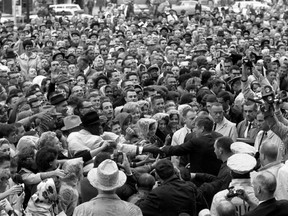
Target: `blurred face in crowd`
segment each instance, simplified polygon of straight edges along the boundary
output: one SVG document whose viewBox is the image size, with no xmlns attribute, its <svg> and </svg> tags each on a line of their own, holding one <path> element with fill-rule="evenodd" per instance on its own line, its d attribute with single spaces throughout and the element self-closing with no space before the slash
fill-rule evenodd
<svg viewBox="0 0 288 216">
<path fill-rule="evenodd" d="M 160 99 L 156 99 L 153 104 L 153 109 L 154 113 L 163 112 L 164 110 L 164 99 L 162 98 L 158 98 Z"/>
<path fill-rule="evenodd" d="M 104 102 L 102 105 L 103 114 L 109 119 L 113 118 L 113 107 L 111 102 Z"/>
<path fill-rule="evenodd" d="M 114 70 L 115 65 L 113 60 L 111 59 L 107 59 L 105 63 L 105 67 L 107 71 L 111 71 Z"/>
<path fill-rule="evenodd" d="M 56 110 L 56 112 L 60 113 L 64 116 L 68 115 L 67 114 L 68 108 L 67 109 L 68 104 L 67 101 L 64 101 L 59 104 L 55 106 Z"/>
<path fill-rule="evenodd" d="M 196 118 L 195 122 L 196 120 L 195 124 L 195 128 L 194 126 L 193 131 L 194 132 L 196 137 L 200 137 L 204 131 L 204 127 L 203 126 L 199 126 Z"/>
<path fill-rule="evenodd" d="M 84 95 L 84 91 L 83 91 L 82 87 L 78 86 L 74 86 L 72 89 L 72 94 L 80 98 L 83 98 Z"/>
<path fill-rule="evenodd" d="M 129 81 L 133 82 L 133 85 L 138 85 L 139 84 L 139 80 L 138 76 L 134 75 L 130 75 L 132 76 L 129 76 Z"/>
<path fill-rule="evenodd" d="M 177 89 L 177 82 L 175 77 L 167 77 L 166 83 L 166 87 L 167 87 L 169 91 L 176 91 Z"/>
<path fill-rule="evenodd" d="M 263 113 L 258 113 L 256 117 L 257 122 L 257 126 L 259 129 L 260 130 L 268 131 L 269 129 L 269 127 L 264 118 L 264 117 Z"/>
<path fill-rule="evenodd" d="M 212 105 L 211 109 L 211 113 L 210 113 L 215 123 L 217 123 L 217 124 L 222 122 L 224 117 L 224 112 L 223 107 L 221 104 L 220 106 L 216 105 Z"/>
<path fill-rule="evenodd" d="M 125 96 L 125 101 L 128 102 L 137 102 L 138 100 L 137 95 L 135 91 L 127 91 L 126 95 L 127 94 L 126 98 Z"/>
<path fill-rule="evenodd" d="M 58 61 L 52 61 L 51 64 L 51 71 L 55 71 L 55 70 L 60 68 L 60 65 Z"/>
<path fill-rule="evenodd" d="M 31 80 L 32 80 L 37 76 L 37 72 L 35 68 L 30 68 L 28 74 L 28 75 L 30 79 Z"/>
<path fill-rule="evenodd" d="M 9 83 L 12 85 L 18 85 L 19 83 L 19 75 L 20 77 L 19 73 L 9 73 Z"/>
<path fill-rule="evenodd" d="M 197 114 L 195 111 L 188 111 L 184 120 L 187 127 L 187 128 L 191 129 L 193 128 L 195 123 L 195 119 Z"/>
<path fill-rule="evenodd" d="M 128 113 L 131 115 L 132 119 L 131 118 L 132 124 L 136 124 L 138 120 L 139 120 L 141 115 L 140 109 L 141 108 L 137 107 L 132 111 L 134 112 Z"/>
<path fill-rule="evenodd" d="M 111 131 L 117 135 L 121 135 L 121 128 L 119 124 L 115 124 L 111 126 L 113 127 L 112 128 Z"/>
<path fill-rule="evenodd" d="M 271 71 L 267 74 L 267 78 L 271 85 L 272 83 L 273 85 L 273 83 L 276 79 L 276 72 L 272 71 Z"/>
<path fill-rule="evenodd" d="M 254 105 L 244 105 L 243 108 L 243 113 L 244 117 L 247 121 L 251 122 L 256 118 L 257 110 L 256 110 Z"/>
<path fill-rule="evenodd" d="M 99 109 L 101 104 L 100 101 L 100 96 L 96 96 L 94 97 L 90 97 L 90 100 L 94 108 L 95 109 Z"/>
</svg>

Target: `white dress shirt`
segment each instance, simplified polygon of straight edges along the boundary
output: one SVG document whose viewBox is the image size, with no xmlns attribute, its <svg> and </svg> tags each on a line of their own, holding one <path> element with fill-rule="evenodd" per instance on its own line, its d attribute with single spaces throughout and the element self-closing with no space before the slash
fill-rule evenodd
<svg viewBox="0 0 288 216">
<path fill-rule="evenodd" d="M 266 133 L 262 130 L 260 131 L 259 131 L 256 137 L 254 145 L 256 152 L 258 152 L 260 148 L 261 144 L 262 144 L 265 142 L 274 143 L 278 145 L 278 152 L 277 161 L 282 161 L 284 157 L 285 153 L 285 148 L 284 144 L 280 138 L 272 131 L 271 130 L 267 131 L 267 135 L 264 134 Z"/>
<path fill-rule="evenodd" d="M 171 145 L 174 146 L 180 145 L 184 143 L 184 140 L 187 134 L 191 133 L 191 129 L 189 129 L 185 124 L 184 127 L 183 127 L 175 132 L 173 135 Z M 180 156 L 172 156 L 171 159 L 171 161 L 174 165 L 178 167 L 179 165 L 180 160 Z"/>
</svg>

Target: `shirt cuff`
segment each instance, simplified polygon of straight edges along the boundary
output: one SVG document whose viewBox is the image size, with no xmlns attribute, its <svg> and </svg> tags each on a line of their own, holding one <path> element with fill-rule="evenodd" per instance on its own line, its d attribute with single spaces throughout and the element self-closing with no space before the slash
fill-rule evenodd
<svg viewBox="0 0 288 216">
<path fill-rule="evenodd" d="M 141 146 L 139 146 L 139 154 L 141 155 L 143 152 L 143 147 Z"/>
</svg>

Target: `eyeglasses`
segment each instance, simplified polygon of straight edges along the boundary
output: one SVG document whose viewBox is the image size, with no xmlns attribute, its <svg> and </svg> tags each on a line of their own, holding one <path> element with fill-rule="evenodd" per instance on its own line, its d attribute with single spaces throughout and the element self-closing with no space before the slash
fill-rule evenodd
<svg viewBox="0 0 288 216">
<path fill-rule="evenodd" d="M 50 65 L 52 66 L 59 66 L 59 64 L 55 63 L 55 64 Z"/>
</svg>

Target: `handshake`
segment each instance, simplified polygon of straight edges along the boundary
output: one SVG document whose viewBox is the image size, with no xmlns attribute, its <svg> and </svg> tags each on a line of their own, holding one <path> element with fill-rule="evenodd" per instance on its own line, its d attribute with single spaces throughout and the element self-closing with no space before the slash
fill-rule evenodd
<svg viewBox="0 0 288 216">
<path fill-rule="evenodd" d="M 151 153 L 156 155 L 161 154 L 159 155 L 163 158 L 164 157 L 166 157 L 167 151 L 165 150 L 169 147 L 165 146 L 164 146 L 160 148 L 153 145 L 147 145 L 143 147 L 143 153 L 146 152 Z"/>
</svg>

